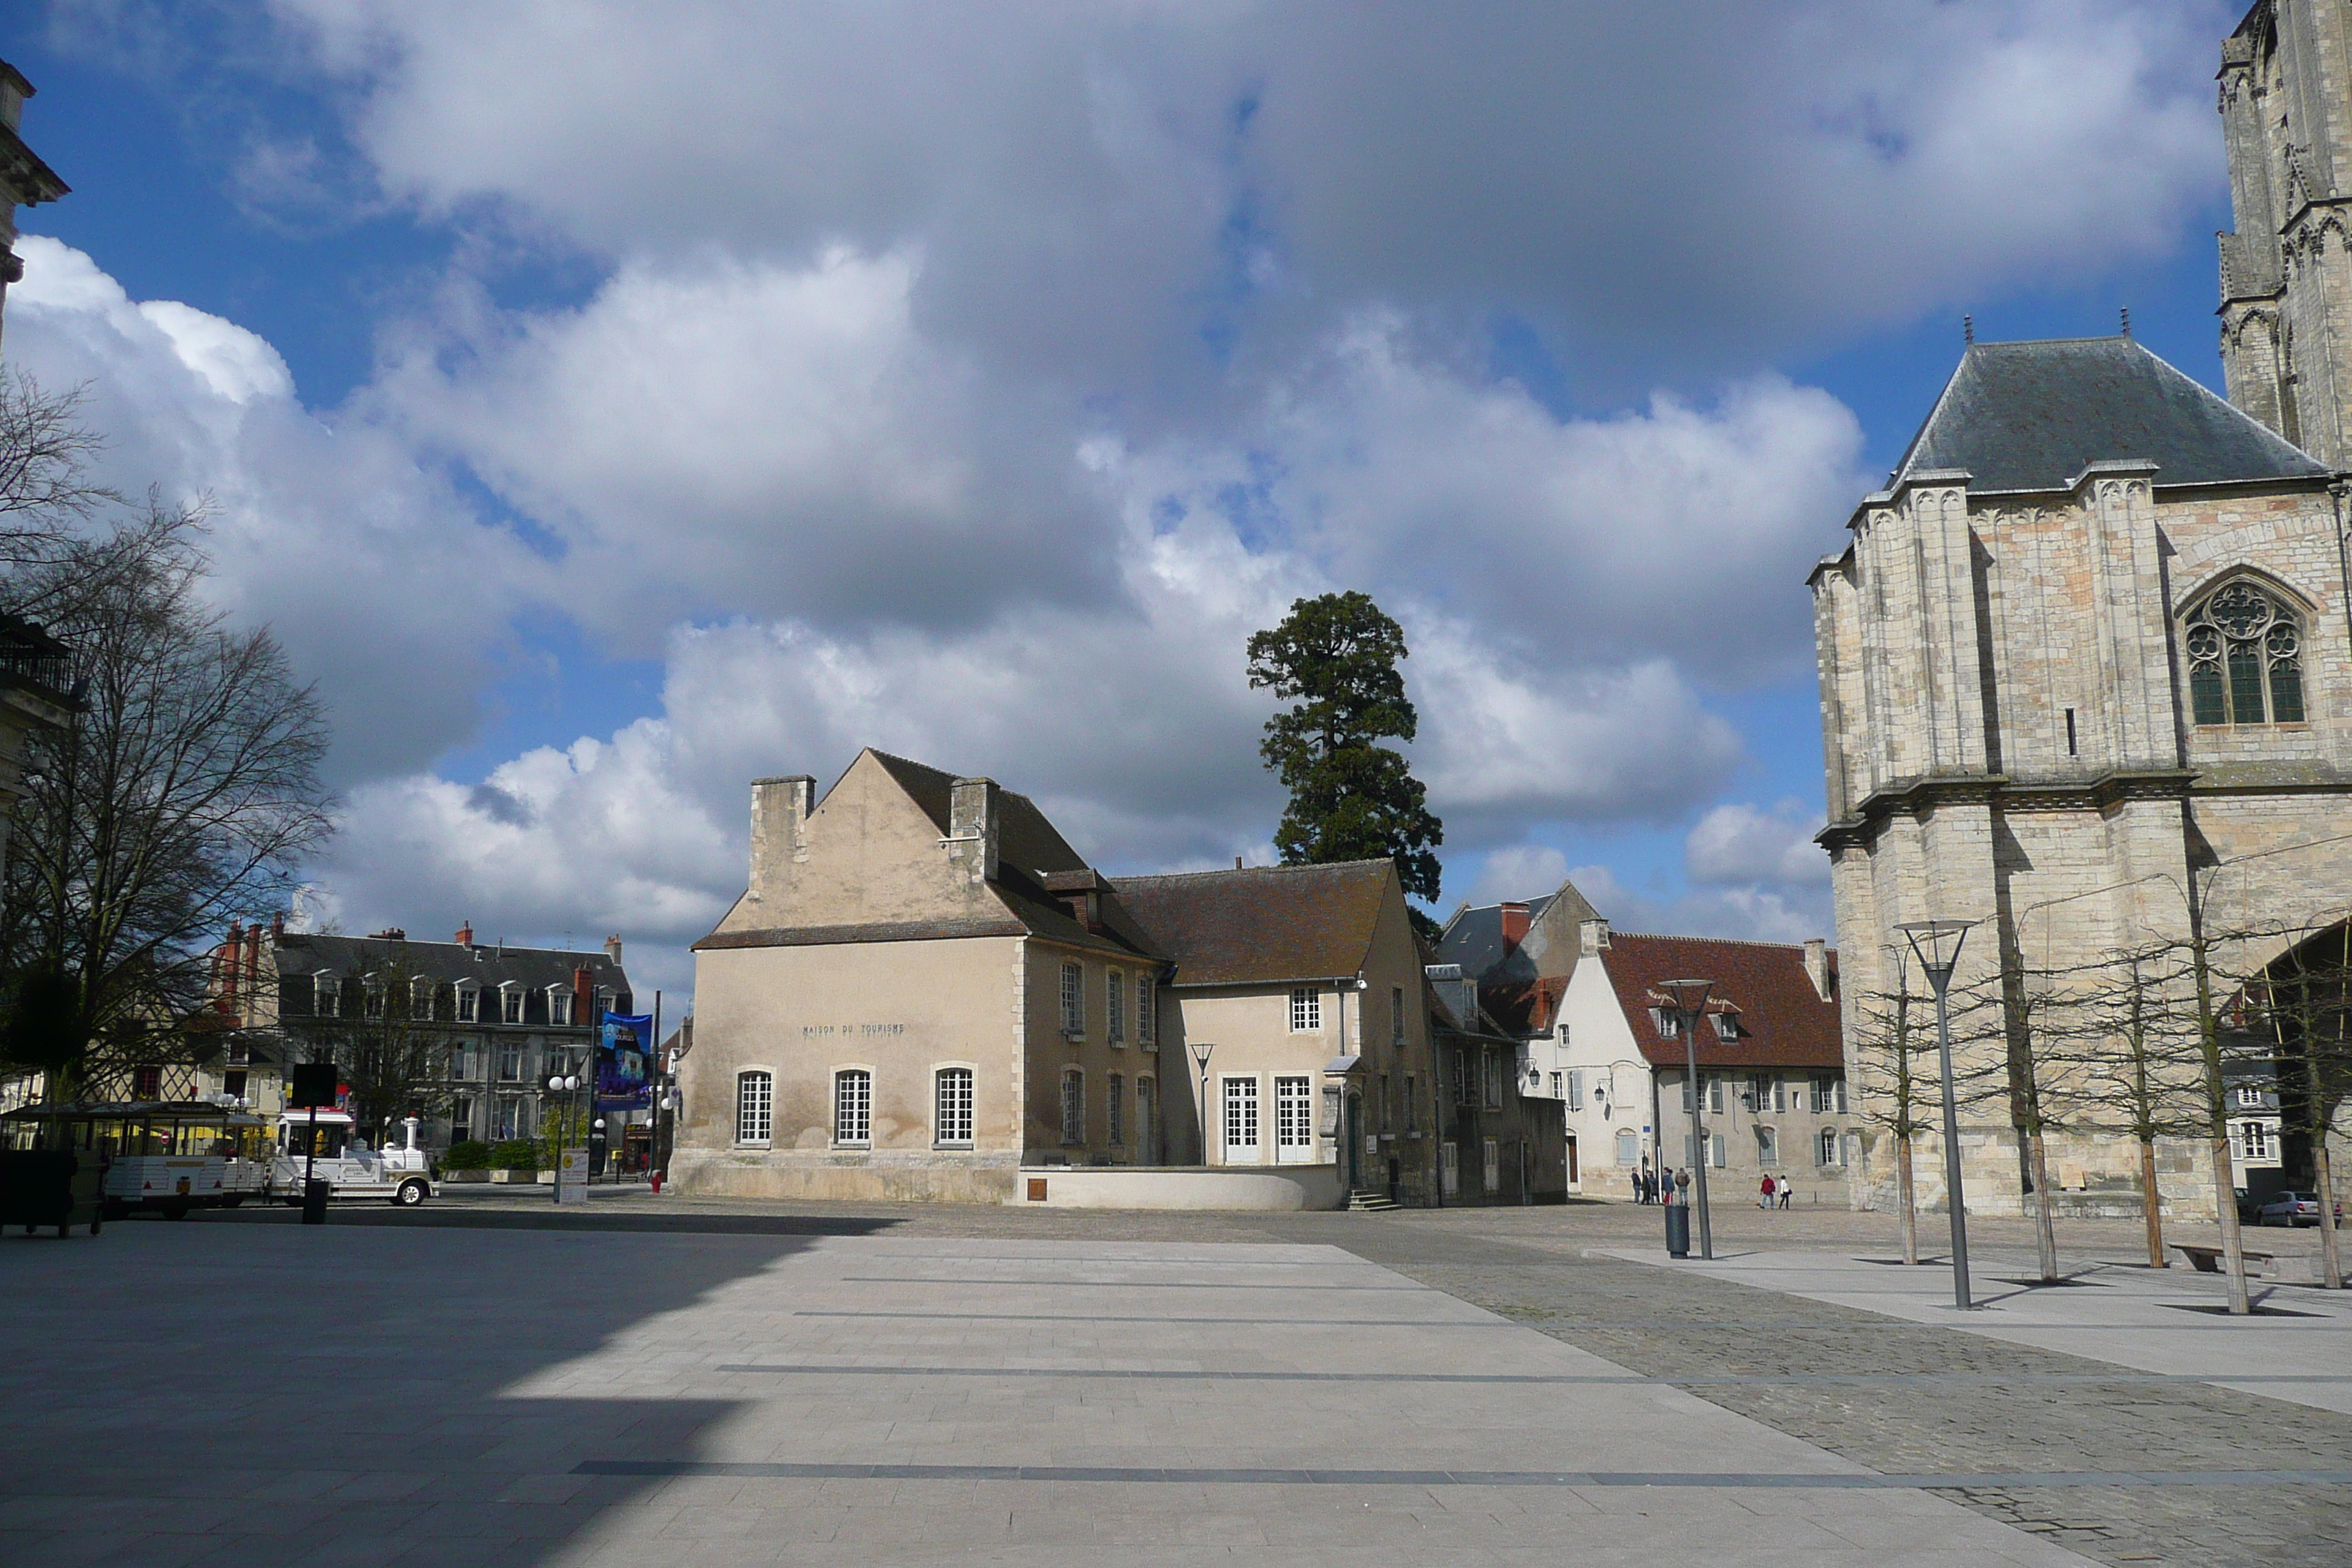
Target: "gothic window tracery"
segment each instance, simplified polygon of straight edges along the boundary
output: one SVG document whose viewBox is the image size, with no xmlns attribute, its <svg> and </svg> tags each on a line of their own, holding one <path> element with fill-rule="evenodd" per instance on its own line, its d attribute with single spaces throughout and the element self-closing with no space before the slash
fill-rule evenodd
<svg viewBox="0 0 2352 1568">
<path fill-rule="evenodd" d="M 2200 726 L 2305 722 L 2305 717 L 2301 662 L 2302 633 L 2299 616 L 2282 596 L 2248 579 L 2236 579 L 2211 593 L 2188 617 L 2185 645 L 2189 663 L 2189 685 L 2193 721 Z"/>
</svg>

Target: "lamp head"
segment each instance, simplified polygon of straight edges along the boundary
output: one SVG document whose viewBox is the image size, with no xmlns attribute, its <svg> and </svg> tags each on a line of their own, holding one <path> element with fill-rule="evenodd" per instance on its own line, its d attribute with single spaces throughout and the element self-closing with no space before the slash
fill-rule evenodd
<svg viewBox="0 0 2352 1568">
<path fill-rule="evenodd" d="M 1706 979 L 1679 979 L 1659 982 L 1657 987 L 1673 997 L 1677 1010 L 1684 1019 L 1695 1022 L 1703 1014 L 1712 988 L 1712 981 Z"/>
<path fill-rule="evenodd" d="M 1956 965 L 1967 933 L 1977 921 L 1931 920 L 1900 923 L 1895 928 L 1904 933 L 1925 972 L 1939 985 L 1948 983 Z"/>
<path fill-rule="evenodd" d="M 1205 1071 L 1213 1049 L 1213 1043 L 1203 1041 L 1188 1043 L 1188 1048 L 1200 1069 Z"/>
</svg>

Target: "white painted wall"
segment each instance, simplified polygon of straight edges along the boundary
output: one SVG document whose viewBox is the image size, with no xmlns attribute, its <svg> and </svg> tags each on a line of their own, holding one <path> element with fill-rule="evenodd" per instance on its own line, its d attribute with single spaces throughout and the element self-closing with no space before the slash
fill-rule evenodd
<svg viewBox="0 0 2352 1568">
<path fill-rule="evenodd" d="M 1564 1111 L 1567 1132 L 1578 1141 L 1582 1192 L 1629 1199 L 1634 1190 L 1627 1173 L 1647 1154 L 1654 1158 L 1656 1141 L 1652 1124 L 1651 1074 L 1605 969 L 1610 956 L 1605 951 L 1579 963 L 1564 994 L 1559 1018 L 1568 1026 L 1570 1038 L 1564 1047 L 1555 1038 L 1550 1049 L 1561 1070 L 1582 1073 L 1583 1107 Z M 1617 1133 L 1629 1131 L 1634 1134 L 1633 1162 L 1620 1162 Z"/>
</svg>

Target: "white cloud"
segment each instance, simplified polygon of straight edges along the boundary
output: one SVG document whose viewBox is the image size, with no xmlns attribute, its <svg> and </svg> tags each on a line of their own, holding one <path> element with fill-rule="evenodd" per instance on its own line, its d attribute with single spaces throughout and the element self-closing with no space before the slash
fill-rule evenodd
<svg viewBox="0 0 2352 1568">
<path fill-rule="evenodd" d="M 1460 899 L 1476 907 L 1507 900 L 1523 900 L 1556 890 L 1570 877 L 1566 857 L 1558 849 L 1546 846 L 1520 845 L 1490 851 L 1485 858 L 1476 877 Z"/>
<path fill-rule="evenodd" d="M 1634 932 L 1708 936 L 1788 943 L 1833 936 L 1834 928 L 1826 888 L 1696 887 L 1674 894 L 1630 889 L 1605 865 L 1589 865 L 1572 868 L 1568 876 L 1614 929 Z"/>
<path fill-rule="evenodd" d="M 1821 814 L 1784 801 L 1768 811 L 1745 803 L 1727 803 L 1711 809 L 1690 831 L 1685 841 L 1685 862 L 1689 878 L 1694 884 L 1717 886 L 1740 883 L 1825 884 L 1830 880 L 1828 857 L 1811 839 L 1822 826 Z"/>
<path fill-rule="evenodd" d="M 244 619 L 271 623 L 306 679 L 317 679 L 329 700 L 338 735 L 332 770 L 344 780 L 415 766 L 475 729 L 477 694 L 494 668 L 516 595 L 536 597 L 540 572 L 509 537 L 480 528 L 439 477 L 421 468 L 404 441 L 362 420 L 328 423 L 302 408 L 281 355 L 247 329 L 176 301 L 134 301 L 85 254 L 41 236 L 20 238 L 26 276 L 8 291 L 7 362 L 53 390 L 86 386 L 83 419 L 109 440 L 100 476 L 134 498 L 157 486 L 168 501 L 209 498 L 215 597 Z"/>
</svg>

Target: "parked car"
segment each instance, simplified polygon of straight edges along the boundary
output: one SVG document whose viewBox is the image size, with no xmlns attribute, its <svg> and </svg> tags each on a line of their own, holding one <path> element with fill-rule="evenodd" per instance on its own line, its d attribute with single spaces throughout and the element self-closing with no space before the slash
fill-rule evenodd
<svg viewBox="0 0 2352 1568">
<path fill-rule="evenodd" d="M 2280 1225 L 2292 1226 L 2316 1226 L 2320 1218 L 2319 1203 L 2315 1193 L 2282 1191 L 2262 1205 L 2257 1211 L 2256 1223 L 2265 1226 Z M 2341 1202 L 2336 1205 L 2335 1217 L 2340 1222 L 2342 1218 Z"/>
<path fill-rule="evenodd" d="M 2260 1212 L 2267 1198 L 2259 1198 L 2250 1193 L 2245 1187 L 2234 1188 L 2235 1205 L 2240 1225 L 2260 1224 Z"/>
</svg>

